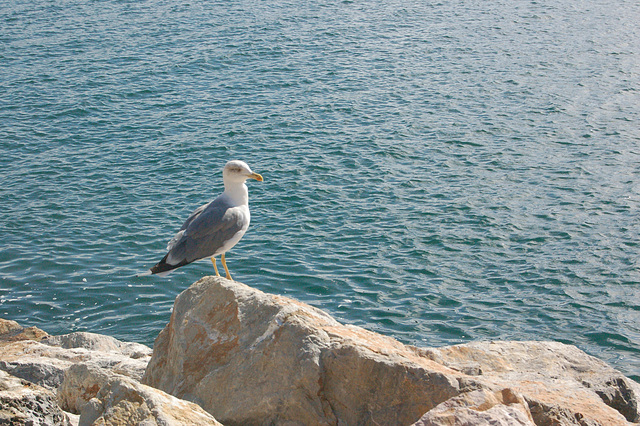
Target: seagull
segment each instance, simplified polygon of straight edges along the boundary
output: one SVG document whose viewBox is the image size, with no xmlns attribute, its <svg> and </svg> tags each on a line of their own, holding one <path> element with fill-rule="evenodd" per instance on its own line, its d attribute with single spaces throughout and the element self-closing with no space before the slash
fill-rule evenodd
<svg viewBox="0 0 640 426">
<path fill-rule="evenodd" d="M 155 265 L 143 275 L 155 274 L 159 276 L 166 276 L 173 270 L 204 258 L 210 257 L 217 276 L 220 276 L 216 263 L 216 256 L 220 255 L 227 279 L 232 280 L 226 264 L 225 253 L 237 244 L 248 229 L 250 221 L 250 212 L 248 204 L 248 189 L 245 183 L 247 179 L 253 179 L 262 182 L 263 178 L 260 174 L 254 173 L 244 161 L 232 160 L 225 165 L 223 172 L 224 192 L 212 201 L 200 207 L 194 211 L 167 245 L 167 254 Z"/>
</svg>

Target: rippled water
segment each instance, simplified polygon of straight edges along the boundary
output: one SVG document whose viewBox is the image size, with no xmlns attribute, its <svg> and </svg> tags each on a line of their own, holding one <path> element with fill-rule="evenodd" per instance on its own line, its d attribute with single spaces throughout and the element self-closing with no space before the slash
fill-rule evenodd
<svg viewBox="0 0 640 426">
<path fill-rule="evenodd" d="M 214 272 L 208 260 L 191 265 L 165 278 L 134 276 L 162 258 L 166 243 L 189 213 L 221 191 L 221 168 L 229 158 L 243 159 L 266 178 L 264 183 L 249 182 L 253 222 L 247 235 L 227 256 L 233 278 L 268 292 L 285 294 L 320 307 L 340 319 L 422 346 L 438 346 L 485 339 L 548 339 L 573 344 L 640 380 L 640 55 L 640 4 L 633 1 L 385 1 L 219 1 L 184 4 L 173 0 L 121 1 L 0 1 L 0 235 L 0 315 L 54 333 L 87 330 L 150 344 L 169 318 L 174 297 L 198 278 Z"/>
</svg>

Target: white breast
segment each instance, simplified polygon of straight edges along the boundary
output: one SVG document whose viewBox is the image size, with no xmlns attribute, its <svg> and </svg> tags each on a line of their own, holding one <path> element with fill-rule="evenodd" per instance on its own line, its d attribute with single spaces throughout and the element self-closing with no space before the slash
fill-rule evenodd
<svg viewBox="0 0 640 426">
<path fill-rule="evenodd" d="M 236 245 L 241 239 L 243 237 L 249 226 L 250 220 L 250 213 L 248 205 L 244 204 L 233 208 L 234 210 L 238 209 L 240 210 L 240 214 L 246 217 L 245 223 L 242 229 L 236 233 L 233 237 L 223 242 L 223 244 L 214 254 L 214 256 L 221 254 L 226 252 Z"/>
</svg>

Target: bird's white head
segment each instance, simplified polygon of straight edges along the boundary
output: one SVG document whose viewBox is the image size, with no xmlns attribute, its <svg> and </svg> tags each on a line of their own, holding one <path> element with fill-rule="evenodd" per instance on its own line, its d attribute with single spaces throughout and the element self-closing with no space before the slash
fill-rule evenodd
<svg viewBox="0 0 640 426">
<path fill-rule="evenodd" d="M 254 179 L 258 181 L 263 181 L 263 177 L 259 174 L 253 172 L 250 168 L 245 162 L 238 160 L 233 160 L 228 162 L 225 166 L 223 170 L 223 180 L 225 185 L 230 184 L 244 183 L 248 179 Z"/>
</svg>

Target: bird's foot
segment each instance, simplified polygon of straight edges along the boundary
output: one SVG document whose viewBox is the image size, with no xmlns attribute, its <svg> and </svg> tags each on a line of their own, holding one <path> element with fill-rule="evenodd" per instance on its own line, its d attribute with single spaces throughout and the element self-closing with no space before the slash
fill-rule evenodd
<svg viewBox="0 0 640 426">
<path fill-rule="evenodd" d="M 224 269 L 225 269 L 226 277 L 228 280 L 233 281 L 233 279 L 232 279 L 226 264 L 225 254 L 224 253 L 221 255 L 221 259 Z"/>
<path fill-rule="evenodd" d="M 211 259 L 216 275 L 216 276 L 220 277 L 220 276 L 216 263 L 215 257 L 212 256 Z"/>
</svg>

